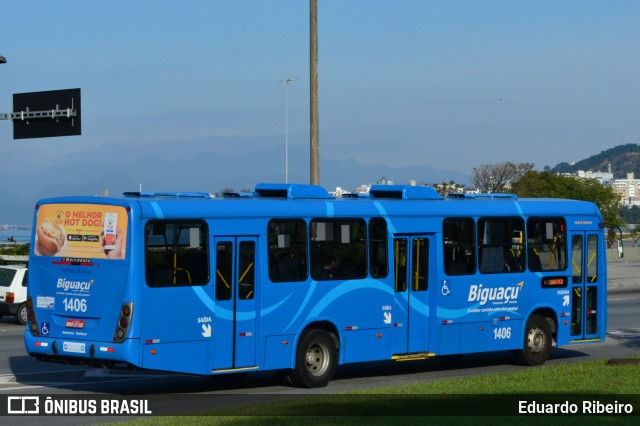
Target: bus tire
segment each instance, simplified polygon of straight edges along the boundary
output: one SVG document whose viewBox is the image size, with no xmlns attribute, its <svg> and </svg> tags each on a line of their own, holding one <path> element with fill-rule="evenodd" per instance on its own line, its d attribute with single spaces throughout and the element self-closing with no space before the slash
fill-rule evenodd
<svg viewBox="0 0 640 426">
<path fill-rule="evenodd" d="M 539 315 L 532 315 L 527 322 L 525 330 L 523 349 L 519 352 L 519 359 L 526 365 L 533 366 L 542 365 L 548 358 L 550 354 L 552 342 L 551 329 L 546 319 Z"/>
<path fill-rule="evenodd" d="M 297 347 L 295 368 L 289 373 L 292 383 L 296 386 L 301 387 L 312 388 L 325 387 L 333 377 L 337 364 L 337 346 L 335 337 L 331 334 L 321 329 L 309 329 L 302 334 Z"/>
<path fill-rule="evenodd" d="M 25 325 L 27 321 L 27 310 L 26 303 L 22 303 L 19 307 L 16 313 L 16 317 L 17 323 L 21 325 Z"/>
</svg>

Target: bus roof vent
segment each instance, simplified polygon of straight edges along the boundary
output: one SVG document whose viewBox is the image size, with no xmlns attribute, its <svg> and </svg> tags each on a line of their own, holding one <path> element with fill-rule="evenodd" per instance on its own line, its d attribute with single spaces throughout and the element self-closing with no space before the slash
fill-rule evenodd
<svg viewBox="0 0 640 426">
<path fill-rule="evenodd" d="M 256 186 L 255 192 L 258 196 L 268 198 L 308 199 L 332 199 L 333 197 L 323 188 L 316 185 L 294 184 L 275 184 L 261 183 Z"/>
<path fill-rule="evenodd" d="M 126 197 L 146 197 L 153 198 L 157 197 L 176 198 L 200 198 L 207 199 L 212 198 L 211 193 L 201 192 L 125 192 L 122 194 Z"/>
<path fill-rule="evenodd" d="M 224 192 L 223 195 L 224 198 L 250 198 L 254 197 L 254 194 L 249 192 Z"/>
<path fill-rule="evenodd" d="M 387 185 L 373 185 L 369 192 L 370 196 L 374 198 L 398 199 L 409 200 L 439 200 L 444 198 L 431 187 L 419 186 Z"/>
<path fill-rule="evenodd" d="M 364 198 L 368 198 L 370 197 L 369 193 L 360 193 L 357 192 L 353 193 L 344 193 L 339 197 L 344 198 L 353 199 Z"/>
</svg>

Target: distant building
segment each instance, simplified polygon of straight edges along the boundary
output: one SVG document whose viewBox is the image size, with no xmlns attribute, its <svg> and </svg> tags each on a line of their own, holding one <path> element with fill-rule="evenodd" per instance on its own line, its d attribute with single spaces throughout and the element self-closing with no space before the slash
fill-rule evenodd
<svg viewBox="0 0 640 426">
<path fill-rule="evenodd" d="M 629 206 L 640 206 L 640 179 L 635 179 L 634 173 L 627 173 L 627 179 L 616 179 L 612 181 L 612 186 L 615 191 L 620 197 L 622 205 Z"/>
<path fill-rule="evenodd" d="M 103 188 L 101 192 L 96 194 L 94 194 L 94 196 L 103 197 L 108 197 L 109 195 L 109 189 L 105 187 L 106 188 Z"/>
<path fill-rule="evenodd" d="M 359 194 L 368 194 L 370 190 L 371 186 L 370 184 L 364 184 L 359 186 L 352 192 Z"/>
<path fill-rule="evenodd" d="M 347 194 L 351 194 L 351 192 L 343 189 L 342 187 L 336 187 L 335 191 L 333 192 L 329 191 L 330 195 L 331 195 L 336 198 L 340 198 L 344 195 Z"/>
<path fill-rule="evenodd" d="M 378 185 L 393 185 L 394 183 L 394 182 L 386 177 L 382 177 L 375 183 Z"/>
<path fill-rule="evenodd" d="M 600 171 L 594 172 L 590 170 L 586 171 L 579 170 L 576 175 L 581 178 L 589 178 L 597 180 L 602 184 L 607 186 L 611 185 L 613 180 L 614 180 L 612 171 L 611 170 L 611 163 L 608 163 L 608 172 L 602 172 Z"/>
</svg>

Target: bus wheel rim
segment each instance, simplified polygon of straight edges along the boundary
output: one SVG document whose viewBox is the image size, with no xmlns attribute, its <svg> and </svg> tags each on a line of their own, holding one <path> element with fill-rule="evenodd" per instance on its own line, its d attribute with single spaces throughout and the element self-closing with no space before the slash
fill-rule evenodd
<svg viewBox="0 0 640 426">
<path fill-rule="evenodd" d="M 306 356 L 306 361 L 307 369 L 310 374 L 314 376 L 320 376 L 324 374 L 327 370 L 329 366 L 329 352 L 328 348 L 324 345 L 316 343 L 309 347 Z"/>
<path fill-rule="evenodd" d="M 533 327 L 530 331 L 528 337 L 528 347 L 532 353 L 539 353 L 543 352 L 546 346 L 546 338 L 545 333 L 541 329 L 537 327 Z"/>
</svg>

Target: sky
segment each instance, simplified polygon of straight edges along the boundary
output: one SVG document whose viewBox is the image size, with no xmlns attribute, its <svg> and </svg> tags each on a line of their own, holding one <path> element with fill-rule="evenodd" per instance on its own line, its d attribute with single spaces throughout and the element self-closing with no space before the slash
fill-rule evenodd
<svg viewBox="0 0 640 426">
<path fill-rule="evenodd" d="M 536 169 L 579 160 L 621 144 L 640 143 L 639 101 L 640 97 L 640 2 L 633 0 L 484 0 L 318 0 L 320 157 L 330 159 L 354 159 L 363 164 L 383 164 L 395 167 L 426 165 L 469 175 L 475 166 L 506 161 L 535 163 Z M 168 160 L 202 140 L 214 139 L 220 152 L 246 153 L 283 147 L 285 130 L 285 87 L 277 79 L 294 78 L 288 87 L 288 146 L 309 150 L 309 2 L 305 0 L 73 1 L 2 1 L 0 32 L 0 53 L 8 62 L 0 66 L 0 112 L 12 111 L 12 94 L 79 87 L 82 92 L 82 136 L 13 141 L 11 123 L 0 120 L 0 170 L 39 169 L 69 158 L 96 162 L 96 169 L 130 167 L 125 146 L 163 147 L 153 154 Z"/>
</svg>

